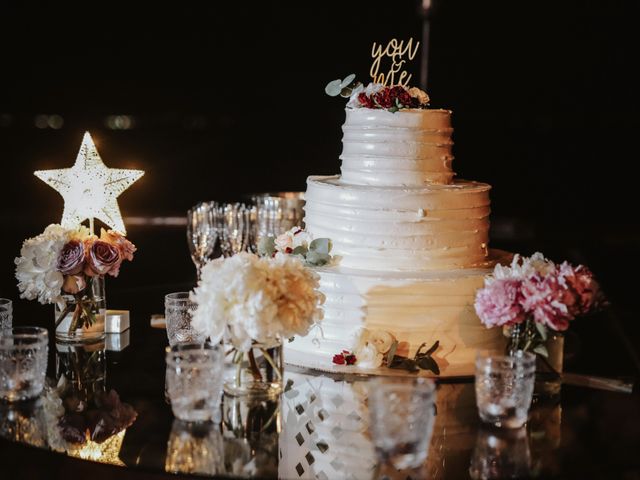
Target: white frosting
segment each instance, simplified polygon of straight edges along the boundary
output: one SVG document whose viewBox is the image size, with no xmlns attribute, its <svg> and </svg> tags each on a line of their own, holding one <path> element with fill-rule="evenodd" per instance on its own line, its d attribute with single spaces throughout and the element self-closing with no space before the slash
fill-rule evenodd
<svg viewBox="0 0 640 480">
<path fill-rule="evenodd" d="M 492 261 L 483 268 L 465 269 L 436 272 L 413 273 L 369 272 L 332 267 L 318 269 L 321 279 L 321 289 L 326 296 L 324 308 L 325 317 L 320 326 L 305 337 L 296 337 L 294 341 L 286 344 L 286 362 L 327 370 L 331 369 L 333 355 L 343 350 L 353 348 L 360 328 L 389 331 L 400 341 L 409 341 L 411 356 L 422 343 L 426 342 L 429 346 L 438 340 L 441 346 L 435 355 L 443 376 L 473 375 L 476 349 L 501 350 L 505 344 L 500 329 L 488 329 L 481 324 L 474 311 L 473 304 L 476 290 L 482 286 L 484 277 L 491 269 Z"/>
<path fill-rule="evenodd" d="M 342 179 L 345 183 L 361 185 L 390 186 L 421 186 L 431 183 L 448 184 L 455 175 L 451 169 L 453 157 L 451 153 L 452 142 L 451 138 L 452 130 L 450 120 L 451 111 L 446 110 L 410 109 L 392 113 L 385 110 L 361 108 L 346 110 L 346 120 L 343 126 Z"/>
<path fill-rule="evenodd" d="M 306 196 L 305 219 L 306 228 L 314 238 L 331 238 L 333 245 L 333 254 L 340 257 L 340 266 L 370 270 L 387 270 L 418 271 L 468 267 L 480 264 L 486 260 L 489 223 L 489 185 L 474 182 L 458 181 L 449 185 L 431 185 L 427 187 L 406 188 L 378 187 L 345 184 L 337 177 L 309 177 Z"/>
</svg>

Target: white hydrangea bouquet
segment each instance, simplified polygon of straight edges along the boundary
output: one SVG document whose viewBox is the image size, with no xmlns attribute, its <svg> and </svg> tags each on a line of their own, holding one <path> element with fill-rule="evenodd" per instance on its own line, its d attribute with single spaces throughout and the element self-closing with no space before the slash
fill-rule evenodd
<svg viewBox="0 0 640 480">
<path fill-rule="evenodd" d="M 231 257 L 212 260 L 203 267 L 201 279 L 192 294 L 192 300 L 198 305 L 192 320 L 193 327 L 207 334 L 212 342 L 224 341 L 232 347 L 228 353 L 233 353 L 233 361 L 237 366 L 236 387 L 241 388 L 243 363 L 247 360 L 247 369 L 254 383 L 281 383 L 281 360 L 273 356 L 281 356 L 281 342 L 294 336 L 307 334 L 311 327 L 322 319 L 324 295 L 318 291 L 319 276 L 308 268 L 299 256 L 277 253 L 273 256 L 260 256 L 249 253 L 240 253 Z M 260 362 L 264 363 L 265 368 L 260 367 Z"/>
</svg>

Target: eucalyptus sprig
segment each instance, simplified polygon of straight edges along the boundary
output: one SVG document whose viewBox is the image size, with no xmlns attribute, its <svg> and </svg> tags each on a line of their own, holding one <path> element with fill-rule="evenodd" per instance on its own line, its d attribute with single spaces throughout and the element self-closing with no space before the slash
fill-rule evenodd
<svg viewBox="0 0 640 480">
<path fill-rule="evenodd" d="M 339 95 L 345 98 L 348 98 L 352 95 L 353 91 L 362 86 L 361 82 L 355 80 L 355 74 L 350 74 L 343 79 L 337 79 L 330 82 L 326 85 L 325 90 L 326 94 L 330 96 L 334 97 Z"/>
</svg>

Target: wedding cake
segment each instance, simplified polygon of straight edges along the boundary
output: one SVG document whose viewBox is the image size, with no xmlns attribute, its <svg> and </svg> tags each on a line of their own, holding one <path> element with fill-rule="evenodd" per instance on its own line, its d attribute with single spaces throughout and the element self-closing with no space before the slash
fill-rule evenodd
<svg viewBox="0 0 640 480">
<path fill-rule="evenodd" d="M 286 362 L 323 370 L 347 370 L 381 374 L 391 344 L 407 358 L 412 358 L 423 344 L 435 347 L 431 356 L 438 366 L 434 371 L 444 376 L 473 375 L 475 354 L 478 349 L 499 350 L 504 345 L 500 329 L 486 329 L 476 316 L 473 305 L 476 291 L 482 286 L 484 277 L 505 254 L 489 250 L 490 184 L 454 179 L 452 145 L 451 110 L 425 108 L 429 97 L 418 89 L 392 88 L 372 85 L 354 92 L 347 106 L 343 133 L 340 176 L 310 176 L 307 181 L 305 216 L 306 231 L 314 238 L 326 237 L 332 241 L 334 262 L 318 269 L 321 288 L 326 297 L 323 322 L 305 337 L 297 337 L 286 345 Z"/>
</svg>

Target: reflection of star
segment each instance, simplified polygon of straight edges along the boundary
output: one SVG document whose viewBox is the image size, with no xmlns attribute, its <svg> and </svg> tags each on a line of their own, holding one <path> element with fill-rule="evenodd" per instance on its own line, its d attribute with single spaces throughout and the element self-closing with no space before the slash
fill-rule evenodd
<svg viewBox="0 0 640 480">
<path fill-rule="evenodd" d="M 107 167 L 102 161 L 89 133 L 86 131 L 74 165 L 70 168 L 63 169 L 35 171 L 35 175 L 60 193 L 64 200 L 64 209 L 61 225 L 68 228 L 77 228 L 83 220 L 97 218 L 112 228 L 124 234 L 126 232 L 117 201 L 117 197 L 145 173 L 141 170 L 113 169 Z"/>
</svg>

